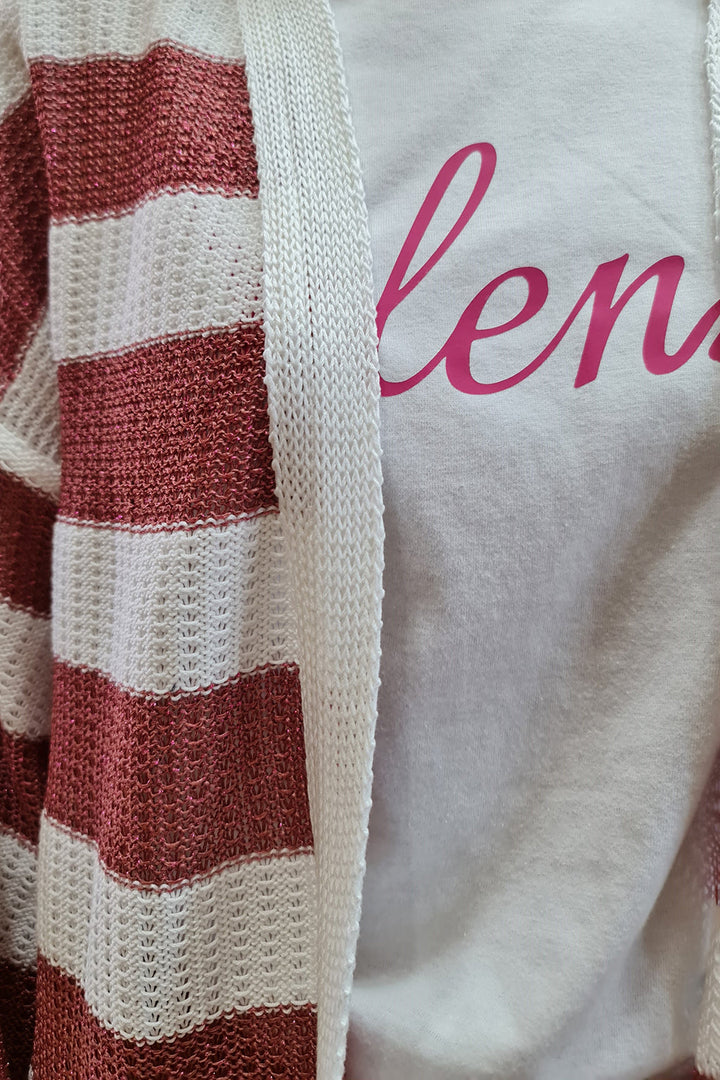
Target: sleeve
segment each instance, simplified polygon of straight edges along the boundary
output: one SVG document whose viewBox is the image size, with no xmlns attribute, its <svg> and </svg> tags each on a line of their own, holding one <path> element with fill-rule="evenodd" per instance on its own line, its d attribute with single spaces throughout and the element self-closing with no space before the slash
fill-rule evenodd
<svg viewBox="0 0 720 1080">
<path fill-rule="evenodd" d="M 52 692 L 51 595 L 52 535 L 59 491 L 59 417 L 56 370 L 51 357 L 47 319 L 47 272 L 48 196 L 42 149 L 28 73 L 10 6 L 0 0 L 0 1080 L 27 1080 L 33 1043 L 37 944 L 35 926 L 37 845 L 47 772 Z"/>
</svg>

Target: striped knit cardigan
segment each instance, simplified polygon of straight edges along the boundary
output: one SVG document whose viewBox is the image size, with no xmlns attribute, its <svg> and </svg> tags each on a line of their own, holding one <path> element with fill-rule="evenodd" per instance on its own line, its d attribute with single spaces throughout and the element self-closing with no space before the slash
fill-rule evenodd
<svg viewBox="0 0 720 1080">
<path fill-rule="evenodd" d="M 366 210 L 336 38 L 327 0 L 2 0 L 0 7 L 0 721 L 2 784 L 0 807 L 0 1080 L 339 1079 L 342 1075 L 365 851 L 379 670 L 383 553 L 377 350 Z M 707 984 L 697 1060 L 706 1075 L 720 1078 L 720 955 Z M 708 65 L 716 119 L 720 113 L 712 22 Z"/>
<path fill-rule="evenodd" d="M 3 327 L 0 380 L 2 828 L 0 836 L 3 1076 L 38 1080 L 341 1077 L 365 844 L 379 659 L 383 533 L 378 418 L 379 389 L 368 239 L 360 177 L 329 12 L 315 0 L 150 0 L 21 0 L 4 4 L 0 26 L 0 172 Z"/>
</svg>

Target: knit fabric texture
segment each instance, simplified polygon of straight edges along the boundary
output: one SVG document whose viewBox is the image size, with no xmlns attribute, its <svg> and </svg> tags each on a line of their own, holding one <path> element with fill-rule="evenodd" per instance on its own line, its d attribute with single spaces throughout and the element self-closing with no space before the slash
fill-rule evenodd
<svg viewBox="0 0 720 1080">
<path fill-rule="evenodd" d="M 238 1080 L 341 1080 L 362 886 L 380 655 L 383 554 L 377 344 L 366 211 L 338 46 L 328 0 L 98 0 L 92 5 L 56 0 L 0 0 L 0 1080 Z M 703 1074 L 720 1079 L 720 933 L 714 946 L 697 1055 Z M 708 66 L 713 88 L 720 20 L 712 0 Z M 717 133 L 720 98 L 712 89 L 713 125 Z"/>
<path fill-rule="evenodd" d="M 0 15 L 0 242 L 2 253 L 0 364 L 0 767 L 0 1078 L 282 1078 L 341 1077 L 365 846 L 378 678 L 383 544 L 376 346 L 367 226 L 359 170 L 329 7 L 315 0 L 296 3 L 160 0 L 86 5 L 5 0 Z"/>
</svg>

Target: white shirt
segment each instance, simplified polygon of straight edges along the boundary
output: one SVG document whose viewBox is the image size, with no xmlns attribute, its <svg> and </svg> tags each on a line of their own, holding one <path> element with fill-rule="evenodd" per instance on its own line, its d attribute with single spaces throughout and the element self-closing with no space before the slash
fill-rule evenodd
<svg viewBox="0 0 720 1080">
<path fill-rule="evenodd" d="M 716 277 L 704 56 L 705 5 L 697 0 L 495 0 L 333 0 L 368 201 L 377 301 L 410 232 L 418 250 L 383 302 L 381 431 L 386 533 L 381 679 L 372 814 L 348 1049 L 347 1080 L 640 1080 L 692 1054 L 702 983 L 706 937 L 701 830 L 690 828 L 717 751 L 720 638 L 720 366 L 707 354 L 720 325 L 708 314 L 680 367 L 662 359 L 663 317 L 669 315 L 666 353 L 675 353 L 720 296 Z M 475 207 L 452 244 L 406 296 L 396 291 L 420 269 L 451 230 L 477 183 Z M 660 259 L 663 278 L 658 309 L 650 316 L 657 279 L 652 277 L 614 314 L 609 305 Z M 411 234 L 417 212 L 444 166 L 441 197 Z M 515 378 L 566 328 L 542 363 L 504 389 L 475 389 Z M 472 342 L 474 326 L 490 331 L 516 317 L 529 297 L 527 320 Z M 570 317 L 590 283 L 609 290 L 591 318 L 594 295 Z M 452 355 L 396 393 L 439 353 Z M 453 172 L 453 154 L 477 144 Z"/>
</svg>

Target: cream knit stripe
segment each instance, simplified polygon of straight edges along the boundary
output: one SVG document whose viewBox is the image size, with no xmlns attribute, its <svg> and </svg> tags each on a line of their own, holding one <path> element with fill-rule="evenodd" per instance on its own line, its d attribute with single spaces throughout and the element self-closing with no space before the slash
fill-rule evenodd
<svg viewBox="0 0 720 1080">
<path fill-rule="evenodd" d="M 160 195 L 122 216 L 52 226 L 50 235 L 52 337 L 55 358 L 65 359 L 130 348 L 142 341 L 260 319 L 262 258 L 260 213 L 257 199 L 241 196 L 230 198 L 211 193 L 184 192 Z"/>
<path fill-rule="evenodd" d="M 60 468 L 59 459 L 60 425 L 57 371 L 51 356 L 48 321 L 45 316 L 23 357 L 19 370 L 0 400 L 0 468 L 18 477 L 57 501 L 60 490 Z"/>
<path fill-rule="evenodd" d="M 24 53 L 30 59 L 50 56 L 60 59 L 76 59 L 91 55 L 111 53 L 130 56 L 141 56 L 154 42 L 165 39 L 224 60 L 243 60 L 243 49 L 234 0 L 213 0 L 212 4 L 199 5 L 193 0 L 154 0 L 150 3 L 99 3 L 94 0 L 86 3 L 59 3 L 45 2 L 23 5 L 22 37 Z"/>
<path fill-rule="evenodd" d="M 28 69 L 18 42 L 18 16 L 15 3 L 11 3 L 7 0 L 0 0 L 0 122 L 4 116 L 30 89 L 30 82 Z"/>
<path fill-rule="evenodd" d="M 709 0 L 706 45 L 706 70 L 709 92 L 711 147 L 713 171 L 713 178 L 715 225 L 715 238 L 720 242 L 720 0 Z"/>
<path fill-rule="evenodd" d="M 0 400 L 0 426 L 7 448 L 6 452 L 0 445 L 0 464 L 53 497 L 58 498 L 60 471 L 59 463 L 60 421 L 57 370 L 51 354 L 48 320 L 45 316 L 23 357 L 20 369 Z"/>
<path fill-rule="evenodd" d="M 101 1024 L 127 1039 L 154 1041 L 191 1030 L 232 1010 L 314 1002 L 316 990 L 314 955 L 315 921 L 315 871 L 313 854 L 280 855 L 239 863 L 187 885 L 167 891 L 139 889 L 110 876 L 99 861 L 95 847 L 83 837 L 66 831 L 45 815 L 41 821 L 38 887 L 38 943 L 43 957 L 78 980 L 92 1013 Z"/>
<path fill-rule="evenodd" d="M 12 432 L 0 426 L 0 469 L 25 481 L 28 485 L 49 495 L 57 501 L 59 497 L 60 483 L 59 466 L 53 461 L 31 448 Z"/>
<path fill-rule="evenodd" d="M 126 689 L 153 693 L 188 692 L 226 681 L 241 672 L 249 672 L 262 665 L 296 662 L 298 646 L 292 609 L 288 600 L 288 575 L 284 540 L 277 512 L 218 526 L 163 532 L 135 532 L 56 522 L 53 554 L 53 653 L 67 664 L 97 669 Z"/>
<path fill-rule="evenodd" d="M 29 845 L 11 833 L 0 831 L 0 865 L 2 869 L 0 876 L 0 958 L 27 968 L 35 968 L 37 949 L 35 932 L 37 855 Z"/>
<path fill-rule="evenodd" d="M 49 619 L 10 607 L 7 603 L 0 601 L 0 725 L 10 734 L 36 739 L 49 735 L 52 697 L 51 643 L 51 623 Z"/>
<path fill-rule="evenodd" d="M 357 150 L 353 136 L 337 38 L 326 0 L 239 0 L 245 35 L 247 75 L 256 136 L 265 246 L 264 303 L 270 424 L 280 512 L 292 568 L 292 587 L 297 609 L 301 678 L 312 821 L 318 862 L 319 924 L 318 1079 L 337 1080 L 342 1076 L 350 992 L 358 927 L 371 786 L 371 767 L 378 686 L 384 537 L 379 434 L 379 383 L 368 227 Z"/>
<path fill-rule="evenodd" d="M 696 1054 L 696 1065 L 703 1075 L 714 1080 L 720 1079 L 720 908 L 715 907 L 713 914 L 712 941 L 709 956 L 698 1031 Z"/>
</svg>

